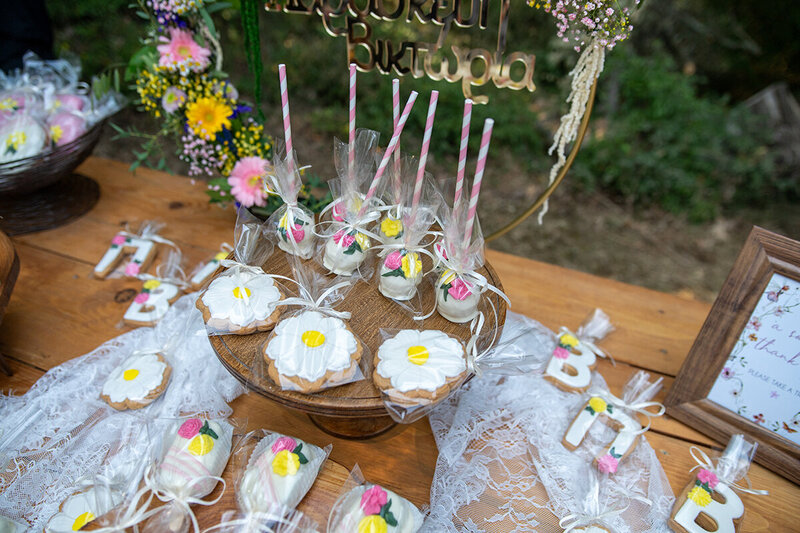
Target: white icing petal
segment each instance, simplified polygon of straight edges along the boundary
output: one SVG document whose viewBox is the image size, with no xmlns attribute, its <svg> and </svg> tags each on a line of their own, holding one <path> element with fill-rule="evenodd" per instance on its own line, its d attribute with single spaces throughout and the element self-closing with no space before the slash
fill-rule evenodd
<svg viewBox="0 0 800 533">
<path fill-rule="evenodd" d="M 93 519 L 103 515 L 121 502 L 121 496 L 118 492 L 105 490 L 98 492 L 93 487 L 89 490 L 71 495 L 61 504 L 61 511 L 51 517 L 44 530 L 49 533 L 71 532 L 75 530 L 76 520 L 85 513 L 91 513 Z M 83 525 L 82 522 L 76 525 Z"/>
<path fill-rule="evenodd" d="M 270 276 L 239 272 L 233 275 L 223 275 L 213 280 L 202 296 L 202 301 L 208 308 L 212 318 L 227 320 L 238 326 L 244 327 L 254 322 L 266 319 L 275 310 L 275 304 L 280 298 L 280 293 Z M 246 297 L 236 297 L 235 290 L 241 295 L 242 288 L 249 290 L 250 294 Z"/>
<path fill-rule="evenodd" d="M 321 378 L 329 371 L 337 372 L 350 368 L 352 364 L 351 356 L 358 348 L 357 341 L 341 319 L 327 316 L 315 311 L 306 311 L 283 320 L 276 326 L 274 335 L 267 344 L 266 353 L 275 363 L 277 371 L 282 375 L 301 378 L 312 382 Z M 325 340 L 321 345 L 314 347 L 307 346 L 301 338 L 306 331 L 316 331 L 323 335 Z"/>
<path fill-rule="evenodd" d="M 136 401 L 140 401 L 161 385 L 167 366 L 156 354 L 143 354 L 129 357 L 120 365 L 113 370 L 103 385 L 102 394 L 115 403 L 124 401 L 128 399 Z M 134 370 L 138 373 L 133 379 L 125 380 L 125 372 L 129 370 Z"/>
<path fill-rule="evenodd" d="M 430 330 L 423 331 L 411 330 L 402 330 L 394 337 L 384 342 L 379 349 L 377 370 L 380 375 L 390 380 L 393 387 L 402 393 L 417 389 L 434 391 L 444 385 L 448 379 L 458 376 L 466 370 L 466 365 L 463 347 L 459 341 L 440 331 Z M 428 359 L 422 364 L 417 364 L 410 361 L 408 355 L 408 349 L 415 346 L 423 346 L 428 352 Z"/>
</svg>

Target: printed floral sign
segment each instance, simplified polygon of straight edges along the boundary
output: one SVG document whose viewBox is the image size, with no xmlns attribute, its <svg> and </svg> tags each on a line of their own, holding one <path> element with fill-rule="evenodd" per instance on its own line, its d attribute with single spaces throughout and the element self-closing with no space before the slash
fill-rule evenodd
<svg viewBox="0 0 800 533">
<path fill-rule="evenodd" d="M 763 426 L 800 446 L 800 283 L 777 273 L 772 277 L 741 334 L 726 363 L 708 395 L 709 399 L 749 420 Z"/>
</svg>

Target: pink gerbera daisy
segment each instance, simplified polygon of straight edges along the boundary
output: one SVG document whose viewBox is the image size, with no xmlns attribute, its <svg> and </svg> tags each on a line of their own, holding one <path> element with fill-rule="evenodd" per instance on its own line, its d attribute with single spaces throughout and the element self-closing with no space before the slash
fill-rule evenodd
<svg viewBox="0 0 800 533">
<path fill-rule="evenodd" d="M 195 41 L 191 32 L 175 28 L 170 28 L 170 38 L 161 37 L 162 44 L 156 48 L 160 54 L 159 65 L 172 71 L 178 70 L 184 73 L 189 71 L 202 72 L 210 65 L 210 50 L 201 46 Z"/>
<path fill-rule="evenodd" d="M 264 180 L 269 167 L 269 162 L 262 158 L 258 157 L 246 157 L 238 161 L 234 166 L 228 179 L 228 183 L 232 186 L 231 192 L 238 202 L 246 207 L 250 207 L 254 205 L 261 206 L 266 206 L 266 193 L 264 187 Z"/>
</svg>

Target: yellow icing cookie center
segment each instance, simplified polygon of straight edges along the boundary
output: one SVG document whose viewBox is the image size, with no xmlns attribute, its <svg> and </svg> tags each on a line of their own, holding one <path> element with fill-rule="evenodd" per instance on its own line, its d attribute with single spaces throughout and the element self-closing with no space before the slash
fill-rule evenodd
<svg viewBox="0 0 800 533">
<path fill-rule="evenodd" d="M 239 299 L 243 299 L 245 297 L 242 293 L 242 289 L 244 289 L 244 293 L 248 299 L 252 295 L 250 288 L 236 287 L 233 290 L 233 294 L 235 298 Z"/>
<path fill-rule="evenodd" d="M 131 381 L 135 379 L 139 374 L 139 370 L 137 369 L 128 369 L 123 372 L 123 379 L 126 381 Z"/>
<path fill-rule="evenodd" d="M 426 363 L 429 357 L 429 352 L 426 347 L 422 346 L 410 346 L 407 351 L 408 359 L 411 363 L 418 365 L 422 365 Z"/>
<path fill-rule="evenodd" d="M 77 531 L 79 530 L 88 523 L 93 521 L 96 517 L 89 511 L 87 511 L 78 516 L 75 520 L 72 526 L 72 531 Z"/>
<path fill-rule="evenodd" d="M 202 456 L 211 452 L 214 446 L 214 441 L 209 435 L 203 434 L 195 436 L 189 444 L 188 451 L 195 456 Z"/>
<path fill-rule="evenodd" d="M 318 331 L 314 330 L 310 330 L 303 333 L 301 337 L 302 342 L 309 348 L 315 348 L 320 346 L 325 343 L 325 335 Z"/>
</svg>

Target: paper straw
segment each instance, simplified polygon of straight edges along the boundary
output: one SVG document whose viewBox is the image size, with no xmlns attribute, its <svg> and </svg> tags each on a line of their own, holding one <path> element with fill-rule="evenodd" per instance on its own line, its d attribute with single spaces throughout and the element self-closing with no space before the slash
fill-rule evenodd
<svg viewBox="0 0 800 533">
<path fill-rule="evenodd" d="M 359 215 L 363 214 L 369 201 L 375 194 L 379 183 L 390 158 L 396 147 L 405 124 L 409 116 L 415 101 L 418 94 L 416 91 L 412 91 L 395 129 L 381 161 L 359 212 Z"/>
<path fill-rule="evenodd" d="M 282 111 L 284 127 L 286 153 L 289 163 L 289 169 L 291 172 L 293 166 L 291 154 L 292 152 L 292 145 L 290 115 L 285 64 L 278 64 L 279 71 L 280 93 L 282 105 Z"/>
<path fill-rule="evenodd" d="M 348 148 L 349 152 L 348 157 L 348 166 L 350 179 L 354 180 L 355 152 L 355 136 L 356 114 L 356 64 L 350 64 L 349 79 L 349 85 L 350 89 L 349 98 L 349 141 Z"/>
<path fill-rule="evenodd" d="M 394 167 L 395 173 L 394 185 L 395 201 L 400 202 L 402 193 L 401 166 L 399 140 L 394 155 Z M 393 123 L 393 130 L 397 128 L 400 114 L 400 100 L 399 79 L 392 79 L 392 95 L 393 99 L 392 103 Z"/>
<path fill-rule="evenodd" d="M 475 174 L 470 199 L 464 241 L 464 247 L 467 248 L 470 244 L 477 207 L 477 202 L 485 167 L 494 121 L 491 119 L 486 119 L 481 140 Z"/>
<path fill-rule="evenodd" d="M 465 172 L 469 135 L 469 131 L 471 120 L 471 112 L 473 103 L 471 99 L 465 99 L 464 112 L 462 124 L 461 140 L 458 163 L 458 169 L 453 208 L 454 212 L 459 208 L 463 191 L 463 185 L 465 176 Z"/>
<path fill-rule="evenodd" d="M 431 93 L 427 117 L 423 136 L 423 140 L 420 155 L 412 202 L 412 206 L 410 218 L 412 222 L 415 218 L 418 204 L 420 199 L 429 149 L 432 131 L 438 99 L 438 91 L 433 90 Z"/>
</svg>

